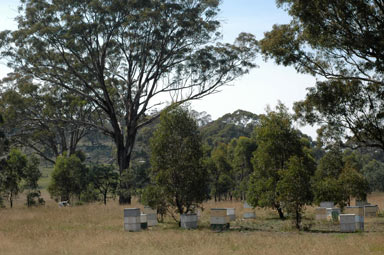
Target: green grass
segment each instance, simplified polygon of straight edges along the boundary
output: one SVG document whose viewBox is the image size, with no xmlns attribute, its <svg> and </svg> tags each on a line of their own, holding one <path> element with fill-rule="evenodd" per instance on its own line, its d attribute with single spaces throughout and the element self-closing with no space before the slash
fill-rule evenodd
<svg viewBox="0 0 384 255">
<path fill-rule="evenodd" d="M 50 181 L 51 174 L 53 170 L 53 167 L 41 167 L 40 170 L 42 174 L 42 176 L 39 180 L 38 183 L 39 187 L 43 190 L 47 189 L 48 185 L 49 185 Z"/>
</svg>

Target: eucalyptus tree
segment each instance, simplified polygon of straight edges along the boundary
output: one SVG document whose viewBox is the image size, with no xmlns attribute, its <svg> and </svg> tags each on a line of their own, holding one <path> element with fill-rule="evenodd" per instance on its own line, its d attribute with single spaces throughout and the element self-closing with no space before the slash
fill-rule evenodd
<svg viewBox="0 0 384 255">
<path fill-rule="evenodd" d="M 8 151 L 9 147 L 9 142 L 4 133 L 3 130 L 2 123 L 3 125 L 3 118 L 0 112 L 0 207 L 4 206 L 3 205 L 3 198 L 4 180 L 5 176 L 4 175 L 4 169 L 6 165 L 5 159 L 5 155 Z"/>
<path fill-rule="evenodd" d="M 8 137 L 13 144 L 23 146 L 33 150 L 37 154 L 53 164 L 57 157 L 67 151 L 71 155 L 75 153 L 80 140 L 89 133 L 91 127 L 80 124 L 93 118 L 95 113 L 93 105 L 80 98 L 76 94 L 69 92 L 69 93 L 58 87 L 38 86 L 28 79 L 17 74 L 9 74 L 8 78 L 3 80 L 4 89 L 0 97 L 0 109 L 3 113 L 5 122 L 4 127 Z"/>
<path fill-rule="evenodd" d="M 273 29 L 265 34 L 265 38 L 260 41 L 261 50 L 265 57 L 274 59 L 278 64 L 293 66 L 298 72 L 311 74 L 319 78 L 316 86 L 310 89 L 305 100 L 298 102 L 295 106 L 298 117 L 307 122 L 312 124 L 316 122 L 323 126 L 322 133 L 326 135 L 332 135 L 337 138 L 341 136 L 348 139 L 351 134 L 356 142 L 355 145 L 374 147 L 384 149 L 383 109 L 384 47 L 382 42 L 384 38 L 384 2 L 375 0 L 358 0 L 354 1 L 346 0 L 316 0 L 312 1 L 300 0 L 277 0 L 278 6 L 285 8 L 292 17 L 290 24 L 274 25 Z"/>
<path fill-rule="evenodd" d="M 23 0 L 18 19 L 18 31 L 4 31 L 1 35 L 2 57 L 8 57 L 10 66 L 16 72 L 31 76 L 36 83 L 57 86 L 73 92 L 96 105 L 102 120 L 95 122 L 89 120 L 86 124 L 99 129 L 112 138 L 116 145 L 120 173 L 128 169 L 137 131 L 157 117 L 147 114 L 156 107 L 161 108 L 168 94 L 172 103 L 181 103 L 189 100 L 198 99 L 216 92 L 218 88 L 231 82 L 255 66 L 254 61 L 257 51 L 257 42 L 251 34 L 241 33 L 234 44 L 218 43 L 220 23 L 216 17 L 219 10 L 220 0 L 119 0 L 95 1 L 83 0 L 58 1 L 36 0 Z M 120 198 L 122 202 L 129 202 L 130 198 Z"/>
<path fill-rule="evenodd" d="M 192 211 L 208 198 L 208 184 L 209 178 L 207 169 L 203 167 L 203 156 L 202 141 L 198 129 L 197 123 L 188 111 L 179 107 L 177 107 L 162 113 L 159 124 L 151 140 L 151 181 L 155 185 L 148 189 L 156 188 L 159 192 L 154 192 L 146 191 L 147 201 L 159 199 L 154 199 L 160 194 L 162 194 L 162 201 L 172 208 L 180 214 L 188 213 Z M 148 197 L 150 195 L 155 197 Z"/>
<path fill-rule="evenodd" d="M 255 128 L 253 136 L 257 144 L 257 148 L 251 161 L 253 166 L 253 172 L 250 177 L 248 187 L 247 201 L 253 206 L 267 207 L 276 209 L 281 219 L 285 218 L 283 208 L 284 202 L 295 202 L 286 200 L 290 195 L 286 193 L 283 197 L 278 187 L 287 185 L 297 175 L 301 173 L 305 173 L 304 180 L 308 176 L 312 176 L 315 168 L 310 156 L 304 148 L 301 138 L 301 133 L 292 126 L 292 117 L 285 106 L 281 104 L 276 107 L 276 111 L 268 110 L 267 115 L 260 115 L 260 124 Z M 296 195 L 292 193 L 291 198 Z M 285 184 L 278 184 L 283 181 Z"/>
<path fill-rule="evenodd" d="M 251 161 L 254 152 L 257 148 L 256 142 L 251 138 L 240 136 L 238 139 L 234 138 L 227 147 L 232 147 L 233 152 L 230 156 L 236 183 L 236 196 L 242 200 L 246 200 L 246 196 L 247 186 L 249 178 L 253 171 L 253 167 Z"/>
</svg>

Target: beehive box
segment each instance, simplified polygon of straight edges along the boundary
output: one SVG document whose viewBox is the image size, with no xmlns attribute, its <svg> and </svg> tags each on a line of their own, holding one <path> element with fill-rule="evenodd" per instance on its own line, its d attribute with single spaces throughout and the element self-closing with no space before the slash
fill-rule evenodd
<svg viewBox="0 0 384 255">
<path fill-rule="evenodd" d="M 357 215 L 356 214 L 355 219 L 356 230 L 363 231 L 364 231 L 364 216 L 361 216 Z"/>
<path fill-rule="evenodd" d="M 148 227 L 150 227 L 158 225 L 157 215 L 155 214 L 147 214 L 147 221 Z"/>
<path fill-rule="evenodd" d="M 376 217 L 378 212 L 378 206 L 376 205 L 365 205 L 364 208 L 364 216 L 367 217 Z"/>
<path fill-rule="evenodd" d="M 253 209 L 253 207 L 246 202 L 248 201 L 245 201 L 243 207 L 246 209 Z"/>
<path fill-rule="evenodd" d="M 152 207 L 146 206 L 145 206 L 143 211 L 147 216 L 147 223 L 148 227 L 150 227 L 158 225 L 157 214 L 157 210 L 150 208 Z"/>
<path fill-rule="evenodd" d="M 370 203 L 369 203 L 365 200 L 355 200 L 355 206 L 361 206 L 370 205 Z"/>
<path fill-rule="evenodd" d="M 348 206 L 344 208 L 344 213 L 347 214 L 354 214 L 358 216 L 364 216 L 364 207 L 360 206 Z"/>
<path fill-rule="evenodd" d="M 334 206 L 334 202 L 332 201 L 322 201 L 324 202 L 320 202 L 320 206 L 318 207 L 325 208 L 333 208 Z"/>
<path fill-rule="evenodd" d="M 144 208 L 143 213 L 148 215 L 149 214 L 157 214 L 157 210 L 153 209 L 152 208 L 148 206 L 144 206 Z"/>
<path fill-rule="evenodd" d="M 211 211 L 210 216 L 213 217 L 226 217 L 227 215 L 227 209 L 225 208 L 211 208 Z"/>
<path fill-rule="evenodd" d="M 227 216 L 229 216 L 229 220 L 231 221 L 235 221 L 236 219 L 235 208 L 227 208 Z"/>
<path fill-rule="evenodd" d="M 354 214 L 340 214 L 340 231 L 343 232 L 356 232 L 355 216 L 357 216 Z"/>
<path fill-rule="evenodd" d="M 364 207 L 360 206 L 348 206 L 344 209 L 344 213 L 347 214 L 355 214 L 355 222 L 356 230 L 363 231 L 364 229 Z"/>
<path fill-rule="evenodd" d="M 246 212 L 243 214 L 243 218 L 246 219 L 255 219 L 256 217 L 256 216 L 255 212 L 251 211 L 253 212 Z"/>
<path fill-rule="evenodd" d="M 179 216 L 181 217 L 180 218 L 181 228 L 188 229 L 196 229 L 198 226 L 198 218 L 197 214 L 183 214 Z"/>
<path fill-rule="evenodd" d="M 326 220 L 327 218 L 327 208 L 319 207 L 318 206 L 315 210 L 315 219 L 318 220 Z"/>
<path fill-rule="evenodd" d="M 230 218 L 227 214 L 227 209 L 225 208 L 213 208 L 211 209 L 210 222 L 210 226 L 212 230 L 217 230 L 221 231 L 224 230 L 229 229 L 230 226 L 229 221 L 230 223 Z"/>
<path fill-rule="evenodd" d="M 125 231 L 136 232 L 141 230 L 141 226 L 140 209 L 138 208 L 125 208 L 124 211 L 124 229 Z"/>
</svg>

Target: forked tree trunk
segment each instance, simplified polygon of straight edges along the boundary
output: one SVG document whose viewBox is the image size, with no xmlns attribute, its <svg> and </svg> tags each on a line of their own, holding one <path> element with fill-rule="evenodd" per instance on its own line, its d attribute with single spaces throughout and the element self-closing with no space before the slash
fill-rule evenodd
<svg viewBox="0 0 384 255">
<path fill-rule="evenodd" d="M 135 129 L 134 131 L 128 132 L 125 143 L 124 142 L 124 138 L 121 134 L 115 137 L 115 142 L 117 146 L 117 156 L 119 168 L 120 176 L 121 177 L 128 171 L 130 164 L 131 156 L 137 132 Z M 132 200 L 131 191 L 132 187 L 130 187 L 129 181 L 125 180 L 121 178 L 119 186 L 120 191 L 119 198 L 119 204 L 131 204 L 131 198 Z"/>
</svg>

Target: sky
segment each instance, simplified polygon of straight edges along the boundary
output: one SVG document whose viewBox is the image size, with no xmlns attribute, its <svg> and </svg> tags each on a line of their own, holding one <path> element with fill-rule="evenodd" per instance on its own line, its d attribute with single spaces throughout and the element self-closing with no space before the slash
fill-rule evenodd
<svg viewBox="0 0 384 255">
<path fill-rule="evenodd" d="M 261 56 L 257 60 L 258 68 L 254 69 L 249 73 L 233 82 L 230 86 L 221 87 L 221 92 L 208 96 L 191 104 L 193 109 L 200 112 L 204 111 L 211 115 L 212 119 L 216 119 L 227 113 L 231 113 L 239 109 L 248 111 L 258 114 L 264 113 L 267 106 L 274 108 L 280 100 L 283 103 L 291 110 L 294 102 L 304 99 L 306 94 L 306 88 L 314 86 L 316 81 L 314 77 L 297 73 L 293 68 L 275 65 L 273 61 L 264 62 Z M 290 21 L 289 15 L 282 9 L 276 7 L 275 1 L 271 0 L 224 0 L 221 6 L 221 11 L 218 18 L 222 23 L 221 33 L 223 34 L 223 41 L 232 43 L 240 32 L 245 32 L 254 34 L 258 40 L 263 38 L 264 32 L 271 30 L 274 24 L 284 24 Z M 0 31 L 7 29 L 12 30 L 18 28 L 14 19 L 17 15 L 18 0 L 0 0 Z M 315 128 L 309 127 L 301 127 L 297 125 L 303 132 L 315 138 L 316 134 Z M 0 60 L 0 78 L 4 77 L 9 70 Z"/>
</svg>

